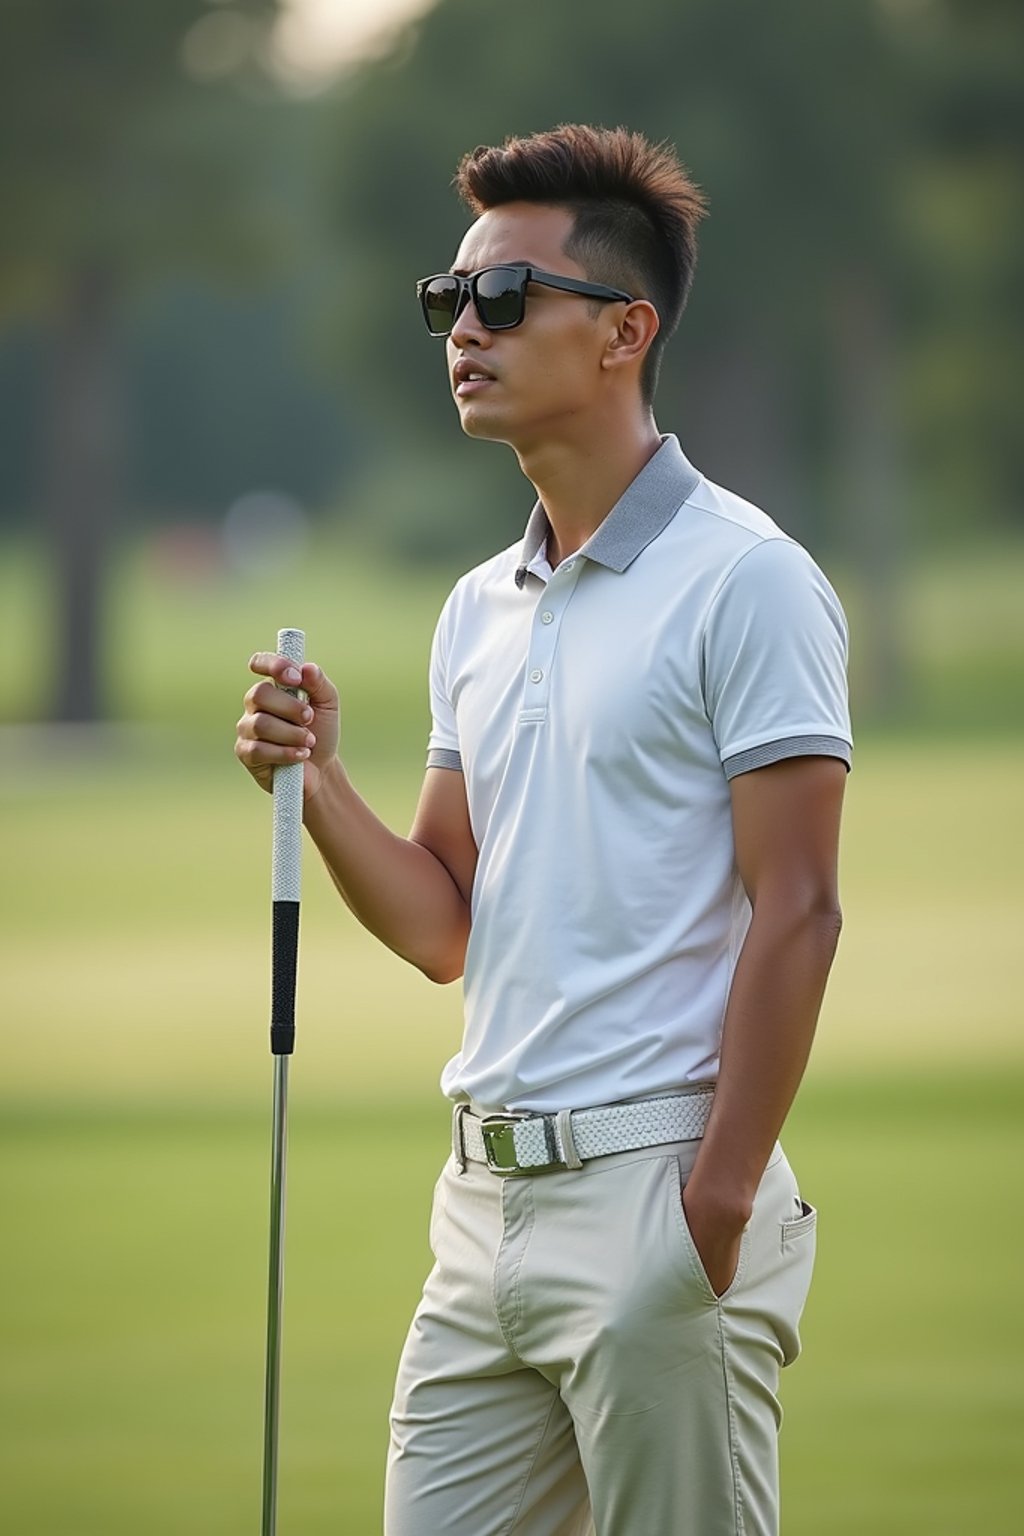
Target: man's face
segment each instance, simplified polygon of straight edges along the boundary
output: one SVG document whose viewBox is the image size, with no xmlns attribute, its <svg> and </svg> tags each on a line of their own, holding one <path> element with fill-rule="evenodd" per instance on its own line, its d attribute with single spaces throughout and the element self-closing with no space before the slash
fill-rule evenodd
<svg viewBox="0 0 1024 1536">
<path fill-rule="evenodd" d="M 481 323 L 473 305 L 468 302 L 446 343 L 449 379 L 464 431 L 470 436 L 506 442 L 522 453 L 561 437 L 576 437 L 603 380 L 600 362 L 608 335 L 615 329 L 615 306 L 602 305 L 596 317 L 587 298 L 531 283 L 528 288 L 523 323 L 511 330 L 490 332 Z M 573 226 L 573 216 L 564 208 L 519 202 L 488 210 L 475 221 L 463 238 L 451 270 L 466 275 L 495 264 L 527 264 L 559 275 L 587 279 L 586 271 L 563 252 Z M 483 379 L 461 379 L 455 365 L 478 365 Z"/>
</svg>

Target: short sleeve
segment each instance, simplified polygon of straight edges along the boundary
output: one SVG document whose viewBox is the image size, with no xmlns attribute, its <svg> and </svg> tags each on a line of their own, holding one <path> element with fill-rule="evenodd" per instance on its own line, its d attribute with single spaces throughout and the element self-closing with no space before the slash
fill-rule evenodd
<svg viewBox="0 0 1024 1536">
<path fill-rule="evenodd" d="M 461 770 L 462 766 L 456 718 L 448 687 L 448 660 L 450 645 L 451 598 L 439 617 L 432 641 L 429 672 L 429 682 L 432 722 L 428 745 L 427 766 Z"/>
<path fill-rule="evenodd" d="M 756 545 L 738 560 L 722 583 L 710 607 L 705 626 L 702 657 L 706 708 L 727 778 L 784 758 L 802 755 L 833 755 L 851 765 L 852 745 L 847 683 L 848 631 L 842 608 L 830 584 L 805 550 L 790 539 L 777 538 Z"/>
</svg>

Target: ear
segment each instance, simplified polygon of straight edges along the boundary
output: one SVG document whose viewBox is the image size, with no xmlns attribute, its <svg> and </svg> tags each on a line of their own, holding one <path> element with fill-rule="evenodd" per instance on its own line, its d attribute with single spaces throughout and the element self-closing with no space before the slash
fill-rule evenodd
<svg viewBox="0 0 1024 1536">
<path fill-rule="evenodd" d="M 635 300 L 623 308 L 617 325 L 609 337 L 601 362 L 602 368 L 613 369 L 641 365 L 648 349 L 660 327 L 659 317 L 653 304 L 645 300 Z"/>
</svg>

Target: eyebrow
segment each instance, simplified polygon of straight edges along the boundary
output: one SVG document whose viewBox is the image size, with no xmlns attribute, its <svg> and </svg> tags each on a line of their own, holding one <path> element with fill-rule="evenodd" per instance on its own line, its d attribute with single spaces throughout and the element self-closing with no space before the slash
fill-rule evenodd
<svg viewBox="0 0 1024 1536">
<path fill-rule="evenodd" d="M 449 268 L 449 274 L 462 277 L 469 276 L 475 271 L 482 271 L 494 266 L 517 267 L 535 267 L 536 263 L 523 258 L 488 263 L 485 267 L 474 269 L 469 269 L 454 267 Z"/>
</svg>

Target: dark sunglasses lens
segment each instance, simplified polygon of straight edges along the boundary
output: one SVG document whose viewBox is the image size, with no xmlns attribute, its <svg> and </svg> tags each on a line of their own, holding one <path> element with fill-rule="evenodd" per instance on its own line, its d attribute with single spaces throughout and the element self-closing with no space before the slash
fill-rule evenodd
<svg viewBox="0 0 1024 1536">
<path fill-rule="evenodd" d="M 440 277 L 431 281 L 423 291 L 423 308 L 428 329 L 432 335 L 441 336 L 448 334 L 454 323 L 459 290 L 459 283 L 453 278 Z"/>
<path fill-rule="evenodd" d="M 522 322 L 524 291 L 523 273 L 511 268 L 496 267 L 482 271 L 476 281 L 476 305 L 480 320 L 486 327 L 496 329 L 512 327 Z"/>
</svg>

